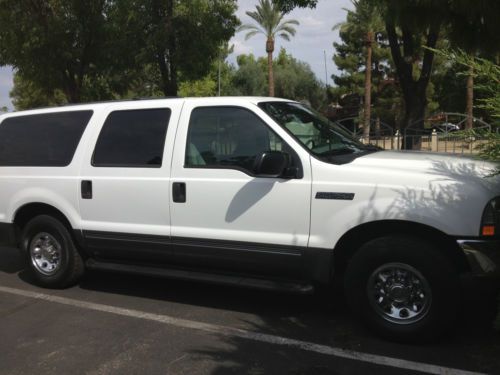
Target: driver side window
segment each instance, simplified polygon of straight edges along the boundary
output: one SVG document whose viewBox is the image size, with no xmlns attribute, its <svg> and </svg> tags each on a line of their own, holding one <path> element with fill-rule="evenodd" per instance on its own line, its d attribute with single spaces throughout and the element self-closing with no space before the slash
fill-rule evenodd
<svg viewBox="0 0 500 375">
<path fill-rule="evenodd" d="M 231 168 L 242 169 L 253 175 L 255 162 L 258 156 L 267 151 L 287 151 L 288 147 L 283 142 L 260 118 L 250 111 L 243 108 L 233 107 L 202 107 L 192 110 L 189 126 L 186 149 L 185 166 L 193 168 Z"/>
</svg>

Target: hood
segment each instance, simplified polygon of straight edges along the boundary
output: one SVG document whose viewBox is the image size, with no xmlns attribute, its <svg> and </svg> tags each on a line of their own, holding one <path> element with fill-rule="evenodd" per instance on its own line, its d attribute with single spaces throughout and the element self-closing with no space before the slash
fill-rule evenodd
<svg viewBox="0 0 500 375">
<path fill-rule="evenodd" d="M 353 218 L 350 227 L 369 222 L 383 220 L 402 220 L 431 226 L 451 235 L 477 236 L 484 209 L 490 200 L 500 195 L 500 174 L 494 175 L 496 168 L 495 164 L 466 157 L 459 157 L 443 154 L 417 152 L 379 151 L 359 157 L 349 163 L 338 165 L 313 160 L 313 168 L 315 175 L 313 195 L 319 192 L 331 192 L 354 193 L 355 197 L 352 201 L 340 203 L 332 210 L 336 213 L 329 225 L 334 227 L 350 214 Z M 314 201 L 315 204 L 331 208 L 323 202 Z"/>
<path fill-rule="evenodd" d="M 500 165 L 466 156 L 456 156 L 443 154 L 409 151 L 380 151 L 363 156 L 354 160 L 351 165 L 365 170 L 369 170 L 377 174 L 382 178 L 388 174 L 397 174 L 401 176 L 406 176 L 424 180 L 456 182 L 468 185 L 480 185 L 495 195 L 500 195 Z"/>
<path fill-rule="evenodd" d="M 487 178 L 495 175 L 499 171 L 500 165 L 487 161 L 475 159 L 469 156 L 461 156 L 423 152 L 413 151 L 379 151 L 381 152 L 372 153 L 356 159 L 351 163 L 354 165 L 368 167 L 379 167 L 391 169 L 396 169 L 409 172 L 414 171 L 435 174 L 452 175 L 455 177 L 472 177 Z"/>
</svg>

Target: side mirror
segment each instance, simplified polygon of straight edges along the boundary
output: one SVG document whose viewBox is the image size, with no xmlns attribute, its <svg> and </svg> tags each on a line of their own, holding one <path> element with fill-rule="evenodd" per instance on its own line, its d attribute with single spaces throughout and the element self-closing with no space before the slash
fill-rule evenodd
<svg viewBox="0 0 500 375">
<path fill-rule="evenodd" d="M 255 170 L 256 174 L 263 177 L 267 177 L 274 178 L 283 177 L 283 174 L 286 168 L 288 168 L 290 164 L 290 158 L 288 154 L 278 151 L 268 151 L 263 153 L 257 157 L 256 162 Z"/>
</svg>

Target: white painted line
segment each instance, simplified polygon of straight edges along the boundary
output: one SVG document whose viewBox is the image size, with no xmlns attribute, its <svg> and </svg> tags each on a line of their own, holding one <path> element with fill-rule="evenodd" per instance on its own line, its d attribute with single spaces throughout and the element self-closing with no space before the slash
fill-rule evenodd
<svg viewBox="0 0 500 375">
<path fill-rule="evenodd" d="M 146 320 L 188 329 L 193 329 L 225 336 L 236 337 L 277 345 L 286 346 L 311 352 L 379 365 L 431 374 L 462 375 L 483 375 L 483 374 L 429 364 L 382 356 L 327 346 L 299 340 L 224 326 L 181 319 L 165 315 L 150 313 L 107 305 L 88 302 L 35 292 L 0 286 L 0 292 L 12 294 L 80 308 L 134 318 Z"/>
</svg>

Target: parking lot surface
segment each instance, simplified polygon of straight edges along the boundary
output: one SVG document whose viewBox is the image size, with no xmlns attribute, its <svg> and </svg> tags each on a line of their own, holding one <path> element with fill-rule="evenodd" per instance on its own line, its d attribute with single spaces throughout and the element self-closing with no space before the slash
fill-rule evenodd
<svg viewBox="0 0 500 375">
<path fill-rule="evenodd" d="M 477 280 L 465 280 L 464 310 L 455 331 L 438 343 L 422 345 L 404 345 L 381 340 L 365 329 L 347 308 L 340 292 L 324 291 L 313 296 L 290 295 L 119 274 L 89 273 L 79 285 L 66 290 L 47 290 L 34 286 L 16 249 L 0 247 L 0 374 L 279 374 L 302 375 L 365 374 L 408 374 L 427 373 L 458 374 L 479 373 L 500 374 L 500 335 L 491 329 L 495 311 L 494 286 Z"/>
</svg>

